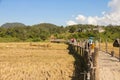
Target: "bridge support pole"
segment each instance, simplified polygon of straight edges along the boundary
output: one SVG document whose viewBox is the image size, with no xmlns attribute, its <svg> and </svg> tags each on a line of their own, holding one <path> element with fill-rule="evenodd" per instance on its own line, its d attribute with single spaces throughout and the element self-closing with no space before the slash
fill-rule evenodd
<svg viewBox="0 0 120 80">
<path fill-rule="evenodd" d="M 99 80 L 98 65 L 97 61 L 98 57 L 98 53 L 99 49 L 95 47 L 93 55 L 93 64 L 94 76 L 94 80 Z"/>
<path fill-rule="evenodd" d="M 120 43 L 119 44 L 119 63 L 120 61 Z M 120 38 L 119 41 L 120 42 Z"/>
</svg>

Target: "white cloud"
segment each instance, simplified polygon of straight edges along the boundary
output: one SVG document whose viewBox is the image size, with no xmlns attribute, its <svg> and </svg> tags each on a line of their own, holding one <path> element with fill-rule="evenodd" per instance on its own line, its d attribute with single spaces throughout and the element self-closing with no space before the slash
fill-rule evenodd
<svg viewBox="0 0 120 80">
<path fill-rule="evenodd" d="M 78 15 L 76 18 L 77 21 L 84 22 L 86 19 L 86 17 L 82 15 Z"/>
<path fill-rule="evenodd" d="M 87 22 L 88 24 L 92 24 L 97 25 L 97 18 L 95 17 L 88 17 L 87 19 L 88 21 Z"/>
<path fill-rule="evenodd" d="M 117 12 L 115 11 L 120 12 L 120 5 L 119 7 L 120 3 L 120 0 L 111 0 L 108 4 L 108 5 L 111 9 L 113 12 Z"/>
<path fill-rule="evenodd" d="M 76 25 L 77 23 L 71 20 L 69 21 L 67 21 L 67 25 Z"/>
<path fill-rule="evenodd" d="M 102 17 L 94 16 L 87 16 L 89 17 L 79 14 L 81 15 L 78 15 L 75 19 L 75 21 L 71 21 L 77 24 L 86 24 L 101 25 L 110 25 L 108 24 L 116 25 L 120 25 L 120 8 L 119 3 L 120 5 L 120 0 L 111 0 L 108 4 L 108 5 L 111 9 L 112 10 L 108 12 L 102 11 L 104 12 L 101 12 L 103 16 Z M 67 25 L 69 25 L 68 23 Z"/>
</svg>

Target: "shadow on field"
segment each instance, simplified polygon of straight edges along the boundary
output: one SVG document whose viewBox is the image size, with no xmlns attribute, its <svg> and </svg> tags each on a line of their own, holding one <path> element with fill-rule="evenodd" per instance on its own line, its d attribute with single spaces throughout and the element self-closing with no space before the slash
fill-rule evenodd
<svg viewBox="0 0 120 80">
<path fill-rule="evenodd" d="M 69 54 L 73 56 L 75 60 L 74 65 L 75 69 L 73 73 L 72 79 L 70 80 L 84 80 L 84 74 L 83 76 L 84 68 L 83 66 L 84 64 L 82 60 L 82 57 L 78 54 L 76 53 L 78 52 L 74 52 L 71 47 L 72 46 L 68 46 Z"/>
</svg>

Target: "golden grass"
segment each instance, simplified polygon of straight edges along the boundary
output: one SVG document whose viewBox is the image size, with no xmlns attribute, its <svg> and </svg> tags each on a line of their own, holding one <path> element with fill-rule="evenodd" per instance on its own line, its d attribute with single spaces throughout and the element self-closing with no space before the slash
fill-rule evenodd
<svg viewBox="0 0 120 80">
<path fill-rule="evenodd" d="M 73 65 L 74 59 L 71 55 L 68 54 L 67 45 L 63 44 L 52 43 L 32 43 L 32 45 L 29 44 L 31 43 L 0 43 L 0 80 L 71 80 L 71 76 L 73 75 L 74 67 L 74 63 Z M 46 46 L 46 45 L 50 44 L 48 45 L 50 46 Z M 45 46 L 43 46 L 44 44 Z"/>
<path fill-rule="evenodd" d="M 107 44 L 108 46 L 108 51 L 110 54 L 112 50 L 113 51 L 115 52 L 115 56 L 117 56 L 118 58 L 119 54 L 119 48 L 115 47 L 113 47 L 113 43 L 109 43 Z M 101 43 L 101 49 L 102 51 L 106 51 L 106 44 L 105 43 Z"/>
</svg>

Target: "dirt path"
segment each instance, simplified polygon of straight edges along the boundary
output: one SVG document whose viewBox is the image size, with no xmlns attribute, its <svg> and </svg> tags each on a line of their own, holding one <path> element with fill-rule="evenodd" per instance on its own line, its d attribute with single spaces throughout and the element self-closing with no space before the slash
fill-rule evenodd
<svg viewBox="0 0 120 80">
<path fill-rule="evenodd" d="M 104 53 L 106 52 L 101 52 L 100 50 L 99 55 L 98 61 L 99 71 L 99 76 L 100 80 L 120 80 L 120 63 L 118 59 L 114 57 L 109 56 L 111 55 Z"/>
</svg>

